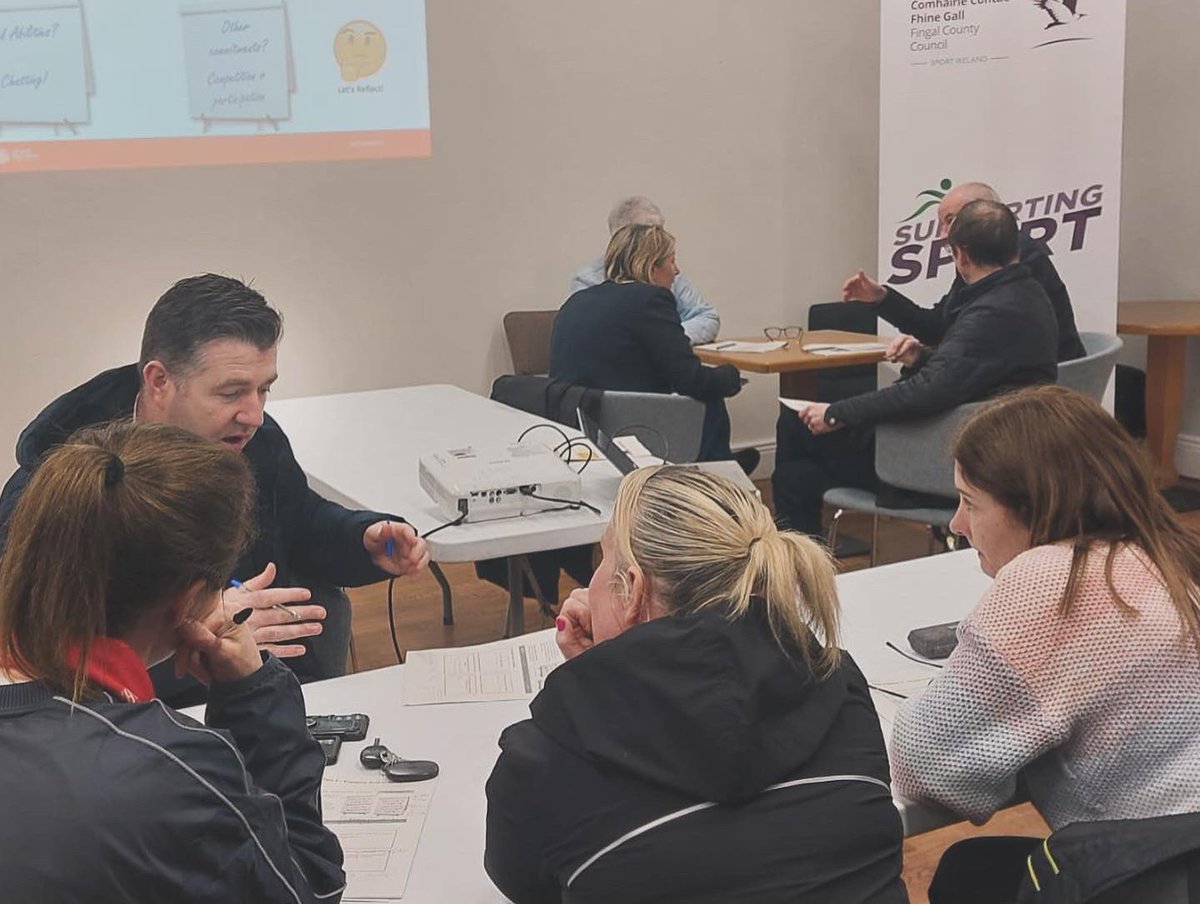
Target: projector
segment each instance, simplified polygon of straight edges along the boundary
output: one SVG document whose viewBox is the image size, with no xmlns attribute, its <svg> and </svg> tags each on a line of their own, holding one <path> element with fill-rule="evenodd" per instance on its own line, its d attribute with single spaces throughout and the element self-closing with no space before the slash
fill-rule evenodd
<svg viewBox="0 0 1200 904">
<path fill-rule="evenodd" d="M 467 523 L 527 515 L 558 508 L 581 500 L 581 484 L 579 475 L 548 447 L 534 442 L 494 448 L 465 447 L 430 454 L 419 458 L 419 481 L 422 488 L 449 519 L 463 518 Z"/>
</svg>

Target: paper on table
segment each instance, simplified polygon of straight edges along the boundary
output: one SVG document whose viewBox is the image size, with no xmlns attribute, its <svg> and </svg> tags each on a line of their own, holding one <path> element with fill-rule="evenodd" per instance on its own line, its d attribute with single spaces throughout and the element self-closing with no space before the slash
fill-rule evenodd
<svg viewBox="0 0 1200 904">
<path fill-rule="evenodd" d="M 787 341 L 764 341 L 758 342 L 724 341 L 695 346 L 698 348 L 711 351 L 718 351 L 736 353 L 766 353 L 782 349 L 787 345 Z"/>
<path fill-rule="evenodd" d="M 812 401 L 796 399 L 790 399 L 782 397 L 778 397 L 778 401 L 787 407 L 801 414 L 816 403 Z"/>
<path fill-rule="evenodd" d="M 885 351 L 888 346 L 882 343 L 874 342 L 864 342 L 860 343 L 835 343 L 807 344 L 802 346 L 802 350 L 809 353 L 824 356 L 842 354 L 859 353 L 875 351 Z"/>
<path fill-rule="evenodd" d="M 437 780 L 399 785 L 389 781 L 380 774 L 368 779 L 350 781 L 327 779 L 322 782 L 322 807 L 324 824 L 336 834 L 343 848 L 347 884 L 343 901 L 371 901 L 394 900 L 403 896 Z"/>
<path fill-rule="evenodd" d="M 541 690 L 547 675 L 564 661 L 555 641 L 553 629 L 515 638 L 469 647 L 411 651 L 406 658 L 404 689 L 404 705 L 530 699 Z"/>
</svg>

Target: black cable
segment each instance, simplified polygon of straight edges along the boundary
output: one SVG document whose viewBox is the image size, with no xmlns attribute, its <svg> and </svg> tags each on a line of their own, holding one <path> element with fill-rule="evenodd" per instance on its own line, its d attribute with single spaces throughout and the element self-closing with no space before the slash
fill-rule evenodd
<svg viewBox="0 0 1200 904">
<path fill-rule="evenodd" d="M 869 689 L 901 699 L 909 699 L 908 695 L 904 694 L 872 684 L 868 684 Z"/>
<path fill-rule="evenodd" d="M 422 538 L 427 538 L 442 530 L 462 524 L 467 516 L 467 512 L 462 512 L 459 517 L 449 522 L 443 524 L 431 529 L 420 535 Z"/>
<path fill-rule="evenodd" d="M 886 641 L 885 645 L 905 658 L 917 663 L 939 669 L 943 669 L 944 665 L 913 656 L 901 649 L 890 641 Z"/>
<path fill-rule="evenodd" d="M 392 644 L 398 663 L 403 664 L 404 658 L 399 647 L 394 613 L 393 588 L 396 577 L 394 576 L 388 579 L 387 592 L 387 609 L 389 629 Z M 427 538 L 441 530 L 462 524 L 468 514 L 464 512 L 456 519 L 433 528 L 419 536 Z"/>
<path fill-rule="evenodd" d="M 589 454 L 578 470 L 572 469 L 577 474 L 581 474 L 590 463 L 593 456 L 592 449 L 583 438 L 570 438 L 563 429 L 555 424 L 546 422 L 532 425 L 524 430 L 517 438 L 517 443 L 521 442 L 532 432 L 538 429 L 550 429 L 556 432 L 564 441 L 553 447 L 552 451 L 571 467 L 572 461 L 572 452 L 576 446 L 588 449 Z"/>
<path fill-rule="evenodd" d="M 563 443 L 561 443 L 553 448 L 553 451 L 565 462 L 570 466 L 572 462 L 572 452 L 575 447 L 579 447 L 587 450 L 588 454 L 587 458 L 583 459 L 581 467 L 574 473 L 578 474 L 582 474 L 597 454 L 585 440 L 581 439 L 568 439 Z"/>
<path fill-rule="evenodd" d="M 521 488 L 520 492 L 527 497 L 542 501 L 552 502 L 561 504 L 566 509 L 576 510 L 581 507 L 586 508 L 598 516 L 602 514 L 599 508 L 583 500 L 571 500 L 552 497 L 548 497 L 536 494 L 530 488 Z"/>
<path fill-rule="evenodd" d="M 394 576 L 388 579 L 387 592 L 387 607 L 388 621 L 391 639 L 394 651 L 399 664 L 404 664 L 404 659 L 398 643 L 395 621 L 393 603 L 393 587 L 396 577 Z"/>
</svg>

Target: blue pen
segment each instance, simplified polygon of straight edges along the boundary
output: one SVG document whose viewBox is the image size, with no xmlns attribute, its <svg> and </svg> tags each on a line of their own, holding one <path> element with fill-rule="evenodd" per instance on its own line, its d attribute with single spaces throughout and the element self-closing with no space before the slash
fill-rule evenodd
<svg viewBox="0 0 1200 904">
<path fill-rule="evenodd" d="M 272 605 L 271 608 L 275 609 L 287 615 L 294 620 L 299 620 L 300 616 L 295 611 L 288 607 L 278 603 Z M 230 587 L 236 589 L 244 589 L 243 583 L 235 578 L 230 578 Z"/>
<path fill-rule="evenodd" d="M 388 534 L 385 545 L 386 554 L 390 559 L 394 554 L 394 541 L 390 533 L 390 520 L 385 522 Z"/>
</svg>

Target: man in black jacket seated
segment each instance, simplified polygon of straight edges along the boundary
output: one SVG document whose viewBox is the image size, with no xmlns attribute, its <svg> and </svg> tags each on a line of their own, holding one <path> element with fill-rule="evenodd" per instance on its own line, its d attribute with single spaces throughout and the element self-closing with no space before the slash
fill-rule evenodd
<svg viewBox="0 0 1200 904">
<path fill-rule="evenodd" d="M 874 470 L 874 424 L 925 417 L 1020 386 L 1057 380 L 1058 325 L 1049 298 L 1025 265 L 1018 263 L 1018 228 L 1014 215 L 1003 203 L 980 199 L 964 206 L 950 226 L 949 243 L 964 288 L 946 298 L 940 310 L 946 324 L 934 349 L 913 342 L 900 349 L 895 358 L 904 366 L 900 380 L 890 386 L 833 403 L 815 403 L 790 419 L 780 418 L 774 492 L 777 516 L 787 526 L 819 536 L 821 530 L 821 508 L 824 492 L 836 485 L 848 485 L 874 489 L 878 483 Z"/>
<path fill-rule="evenodd" d="M 211 274 L 180 280 L 160 298 L 146 319 L 139 362 L 107 371 L 53 401 L 21 432 L 16 451 L 19 467 L 0 493 L 0 551 L 6 539 L 9 519 L 23 490 L 45 454 L 80 428 L 123 418 L 171 424 L 243 452 L 254 474 L 258 498 L 257 533 L 234 573 L 246 586 L 226 591 L 245 597 L 238 602 L 256 609 L 249 622 L 259 644 L 289 662 L 302 681 L 344 673 L 351 616 L 342 598 L 324 601 L 330 606 L 300 605 L 311 597 L 300 581 L 331 586 L 358 586 L 395 576 L 415 574 L 429 562 L 427 545 L 400 516 L 364 511 L 351 511 L 312 492 L 280 426 L 264 413 L 264 403 L 274 381 L 282 321 L 261 294 L 235 279 Z M 179 706 L 203 700 L 199 683 L 174 677 L 170 661 L 151 671 L 158 696 Z"/>
<path fill-rule="evenodd" d="M 954 306 L 954 299 L 966 286 L 961 274 L 957 273 L 949 291 L 932 309 L 919 306 L 892 287 L 881 285 L 860 271 L 843 285 L 843 300 L 878 304 L 878 315 L 907 335 L 898 338 L 896 351 L 901 351 L 916 342 L 932 347 L 942 340 L 948 325 L 946 310 Z M 1051 302 L 1058 328 L 1057 362 L 1063 362 L 1085 357 L 1086 351 L 1079 337 L 1068 291 L 1050 258 L 1048 248 L 1021 231 L 1018 240 L 1018 259 L 1028 268 L 1030 276 L 1042 286 Z M 941 241 L 946 240 L 951 226 L 964 205 L 977 200 L 1002 201 L 994 189 L 982 182 L 966 182 L 949 190 L 938 206 L 938 236 Z"/>
</svg>

